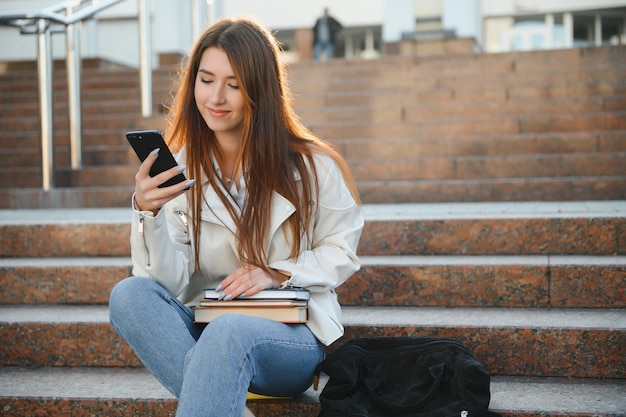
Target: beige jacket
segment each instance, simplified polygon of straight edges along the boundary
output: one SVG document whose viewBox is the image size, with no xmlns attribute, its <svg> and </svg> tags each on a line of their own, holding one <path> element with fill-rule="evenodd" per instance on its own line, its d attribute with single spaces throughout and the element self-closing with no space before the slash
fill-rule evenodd
<svg viewBox="0 0 626 417">
<path fill-rule="evenodd" d="M 282 284 L 305 287 L 311 291 L 308 327 L 323 344 L 328 345 L 343 335 L 340 306 L 334 290 L 361 268 L 356 252 L 358 243 L 364 223 L 361 207 L 356 204 L 344 182 L 340 171 L 332 159 L 326 156 L 316 156 L 315 160 L 320 186 L 318 204 L 314 204 L 314 214 L 311 227 L 311 243 L 303 237 L 301 254 L 296 258 L 290 258 L 290 245 L 283 230 L 285 221 L 294 213 L 295 207 L 281 195 L 274 193 L 272 205 L 269 256 L 269 266 L 292 277 Z M 211 209 L 206 206 L 202 209 L 200 272 L 194 269 L 194 250 L 189 228 L 191 224 L 186 193 L 167 203 L 155 217 L 149 212 L 134 210 L 131 232 L 131 252 L 133 263 L 133 275 L 148 277 L 159 283 L 187 305 L 195 305 L 203 296 L 204 288 L 214 287 L 229 274 L 240 266 L 236 248 L 235 226 L 215 190 L 206 182 L 205 198 Z M 184 153 L 177 158 L 184 162 Z"/>
</svg>

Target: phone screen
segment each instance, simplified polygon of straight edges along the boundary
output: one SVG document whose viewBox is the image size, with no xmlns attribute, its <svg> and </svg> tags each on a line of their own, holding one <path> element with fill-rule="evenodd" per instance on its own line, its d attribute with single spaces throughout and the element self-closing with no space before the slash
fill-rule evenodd
<svg viewBox="0 0 626 417">
<path fill-rule="evenodd" d="M 142 163 L 155 148 L 160 148 L 159 154 L 156 160 L 150 170 L 149 175 L 153 177 L 165 171 L 178 165 L 173 155 L 167 146 L 161 132 L 154 130 L 147 130 L 143 131 L 133 131 L 126 134 L 127 139 Z M 159 185 L 159 188 L 167 187 L 187 180 L 185 175 L 181 173 Z"/>
</svg>

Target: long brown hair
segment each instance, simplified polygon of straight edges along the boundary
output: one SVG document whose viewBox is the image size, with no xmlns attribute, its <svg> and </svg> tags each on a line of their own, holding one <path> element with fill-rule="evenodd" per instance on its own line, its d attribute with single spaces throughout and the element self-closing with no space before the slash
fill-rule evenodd
<svg viewBox="0 0 626 417">
<path fill-rule="evenodd" d="M 250 19 L 222 19 L 207 29 L 199 38 L 181 67 L 179 86 L 168 116 L 168 128 L 166 134 L 169 144 L 176 153 L 185 147 L 189 176 L 198 179 L 190 191 L 189 202 L 192 220 L 195 250 L 195 265 L 199 270 L 200 212 L 203 201 L 203 177 L 207 178 L 228 210 L 237 227 L 238 253 L 242 262 L 258 266 L 272 274 L 268 267 L 268 242 L 272 197 L 274 190 L 288 199 L 296 208 L 295 213 L 288 219 L 292 257 L 296 257 L 301 250 L 301 237 L 312 221 L 312 203 L 318 191 L 317 176 L 312 158 L 315 153 L 323 153 L 334 159 L 340 168 L 347 185 L 359 205 L 360 201 L 354 180 L 343 158 L 330 146 L 313 135 L 300 121 L 293 110 L 291 93 L 287 83 L 286 71 L 280 57 L 280 47 L 273 35 L 264 27 Z M 194 88 L 202 54 L 208 47 L 217 47 L 227 54 L 245 102 L 244 131 L 240 152 L 241 166 L 245 168 L 244 177 L 248 193 L 247 200 L 240 217 L 226 194 L 220 192 L 219 179 L 213 166 L 211 156 L 220 157 L 214 132 L 207 126 L 196 106 Z M 295 174 L 299 175 L 302 181 L 296 181 Z"/>
</svg>

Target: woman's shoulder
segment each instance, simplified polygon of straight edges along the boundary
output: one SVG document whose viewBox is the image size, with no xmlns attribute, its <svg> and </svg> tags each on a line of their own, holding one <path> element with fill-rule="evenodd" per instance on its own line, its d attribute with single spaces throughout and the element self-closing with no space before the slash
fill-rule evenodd
<svg viewBox="0 0 626 417">
<path fill-rule="evenodd" d="M 316 174 L 320 188 L 319 201 L 320 205 L 333 208 L 342 209 L 348 208 L 353 206 L 355 202 L 347 186 L 338 162 L 333 155 L 322 152 L 318 152 L 313 155 L 313 159 L 315 166 Z"/>
<path fill-rule="evenodd" d="M 327 174 L 331 172 L 339 169 L 338 163 L 333 156 L 321 150 L 317 150 L 312 153 L 312 158 L 315 165 L 315 170 L 320 171 L 319 174 Z"/>
</svg>

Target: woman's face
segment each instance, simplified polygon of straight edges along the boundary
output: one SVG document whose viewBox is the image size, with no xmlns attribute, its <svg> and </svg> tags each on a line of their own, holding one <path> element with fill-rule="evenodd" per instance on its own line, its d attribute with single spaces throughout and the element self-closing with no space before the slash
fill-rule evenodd
<svg viewBox="0 0 626 417">
<path fill-rule="evenodd" d="M 241 136 L 243 131 L 244 109 L 244 100 L 228 58 L 225 52 L 215 47 L 209 47 L 202 54 L 198 71 L 196 75 L 194 94 L 197 107 L 208 127 L 214 131 L 218 137 L 224 134 L 235 134 Z"/>
</svg>

